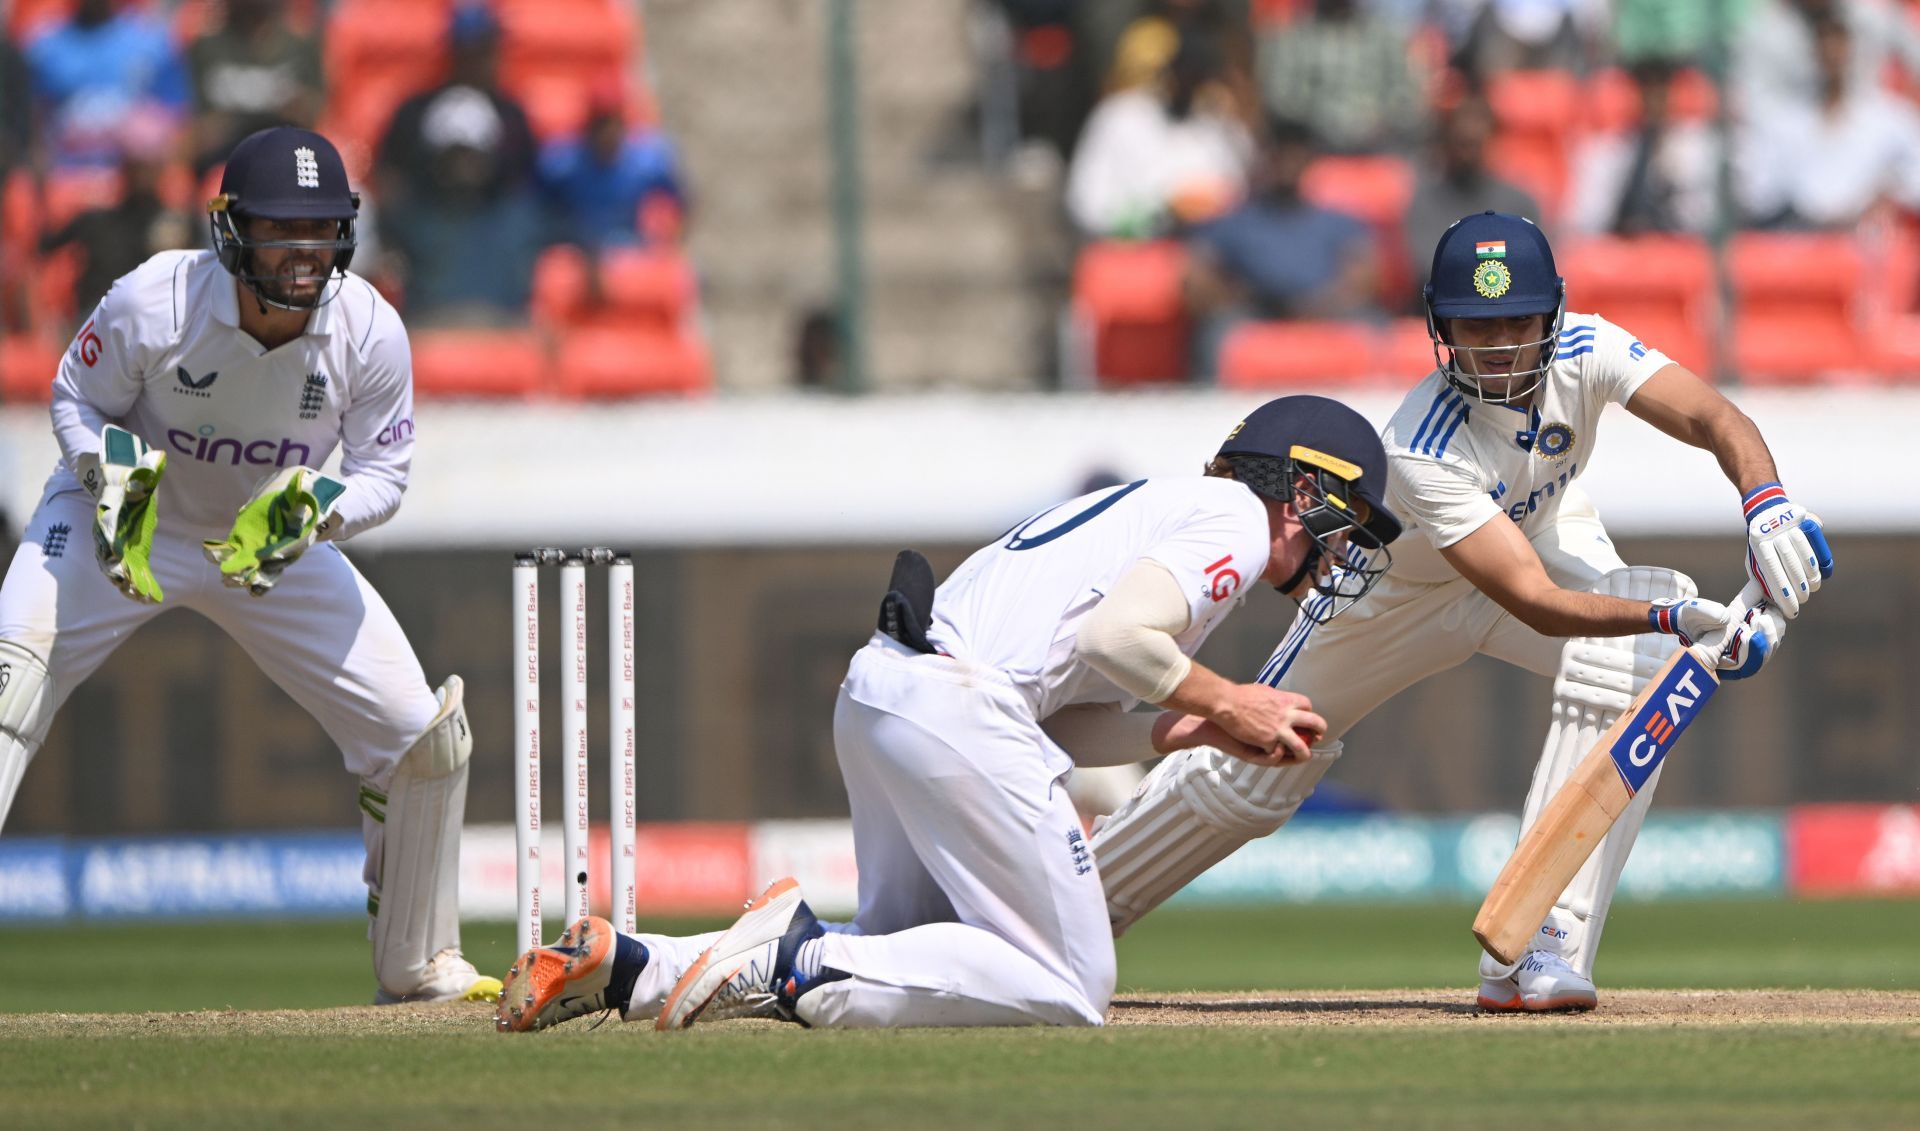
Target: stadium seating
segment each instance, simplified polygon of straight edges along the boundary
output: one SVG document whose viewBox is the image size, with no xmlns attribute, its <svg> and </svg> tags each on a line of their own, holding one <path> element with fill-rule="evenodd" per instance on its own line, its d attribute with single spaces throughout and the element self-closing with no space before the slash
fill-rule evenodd
<svg viewBox="0 0 1920 1131">
<path fill-rule="evenodd" d="M 1725 260 L 1733 293 L 1732 362 L 1740 381 L 1751 384 L 1790 384 L 1860 375 L 1870 363 L 1859 329 L 1858 293 L 1863 273 L 1863 259 L 1852 235 L 1745 232 L 1730 239 Z"/>
<path fill-rule="evenodd" d="M 1488 165 L 1496 174 L 1511 180 L 1534 195 L 1548 216 L 1557 216 L 1563 200 L 1568 177 L 1570 132 L 1579 119 L 1580 85 L 1571 75 L 1558 71 L 1515 70 L 1496 75 L 1488 82 L 1487 95 L 1496 119 L 1496 131 L 1487 148 Z"/>
<path fill-rule="evenodd" d="M 528 397 L 540 392 L 547 366 L 547 355 L 541 337 L 531 330 L 425 330 L 411 335 L 415 391 L 426 397 Z"/>
<path fill-rule="evenodd" d="M 1363 324 L 1327 321 L 1268 321 L 1244 323 L 1229 332 L 1220 347 L 1218 383 L 1224 388 L 1253 389 L 1293 386 L 1313 388 L 1361 381 L 1378 376 L 1375 342 L 1379 332 Z"/>
<path fill-rule="evenodd" d="M 1413 270 L 1406 257 L 1404 219 L 1415 189 L 1415 174 L 1409 161 L 1392 155 L 1369 156 L 1324 156 L 1311 163 L 1301 181 L 1301 194 L 1314 203 L 1364 220 L 1373 234 L 1379 266 L 1378 296 L 1387 309 L 1402 308 L 1412 285 Z"/>
<path fill-rule="evenodd" d="M 703 344 L 691 336 L 644 329 L 586 328 L 571 329 L 561 340 L 555 370 L 555 391 L 567 398 L 621 398 L 653 394 L 705 392 L 711 385 L 710 362 Z"/>
<path fill-rule="evenodd" d="M 51 399 L 51 386 L 61 359 L 61 351 L 41 338 L 28 335 L 0 337 L 0 402 L 44 402 Z"/>
<path fill-rule="evenodd" d="M 1091 244 L 1082 250 L 1076 265 L 1073 286 L 1074 317 L 1080 329 L 1090 336 L 1093 373 L 1104 387 L 1183 381 L 1188 371 L 1188 322 L 1181 293 L 1187 256 L 1182 245 L 1171 241 L 1134 243 L 1112 241 Z"/>
<path fill-rule="evenodd" d="M 1598 132 L 1615 133 L 1630 130 L 1638 126 L 1641 115 L 1641 95 L 1631 75 L 1621 68 L 1608 68 L 1595 73 L 1585 84 L 1582 106 L 1585 127 Z M 1713 118 L 1718 113 L 1718 92 L 1709 76 L 1697 69 L 1683 69 L 1674 73 L 1668 92 L 1670 118 L 1682 122 L 1698 122 Z"/>
<path fill-rule="evenodd" d="M 1717 283 L 1710 249 L 1702 240 L 1677 235 L 1634 238 L 1595 238 L 1565 243 L 1559 253 L 1559 265 L 1568 285 L 1568 310 L 1597 313 L 1698 374 L 1714 374 L 1711 339 Z"/>
<path fill-rule="evenodd" d="M 1389 383 L 1409 385 L 1432 371 L 1436 365 L 1436 356 L 1425 317 L 1394 319 L 1384 330 L 1374 330 L 1376 370 Z"/>
</svg>

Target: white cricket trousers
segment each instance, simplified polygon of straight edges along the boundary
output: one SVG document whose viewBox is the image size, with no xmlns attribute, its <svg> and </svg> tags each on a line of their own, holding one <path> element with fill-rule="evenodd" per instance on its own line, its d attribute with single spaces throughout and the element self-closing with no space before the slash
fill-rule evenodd
<svg viewBox="0 0 1920 1131">
<path fill-rule="evenodd" d="M 821 985 L 800 997 L 799 1016 L 815 1027 L 869 1027 L 1102 1024 L 1115 982 L 1115 955 L 1100 878 L 1062 778 L 1072 763 L 1042 731 L 1028 701 L 1003 673 L 944 656 L 919 654 L 878 633 L 851 663 L 835 709 L 835 742 L 851 805 L 859 879 L 859 911 L 852 930 L 825 936 L 822 964 L 852 977 Z"/>
<path fill-rule="evenodd" d="M 347 771 L 383 789 L 399 759 L 433 719 L 438 704 L 411 646 L 387 605 L 333 544 L 317 543 L 289 567 L 271 592 L 261 598 L 223 585 L 217 567 L 205 558 L 197 533 L 168 528 L 163 484 L 160 518 L 150 565 L 165 594 L 160 606 L 137 603 L 117 591 L 99 570 L 92 542 L 93 502 L 85 493 L 69 492 L 41 500 L 0 588 L 0 637 L 26 647 L 45 659 L 49 670 L 46 711 L 50 714 L 139 627 L 166 610 L 186 608 L 205 616 L 239 644 L 269 678 L 315 718 L 342 751 Z M 155 668 L 167 665 L 166 655 L 152 656 Z M 206 672 L 208 684 L 219 681 L 219 672 Z"/>
</svg>

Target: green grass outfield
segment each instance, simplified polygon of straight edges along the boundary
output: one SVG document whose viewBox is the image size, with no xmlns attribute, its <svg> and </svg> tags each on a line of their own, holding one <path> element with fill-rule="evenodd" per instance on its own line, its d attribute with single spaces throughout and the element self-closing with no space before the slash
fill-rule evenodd
<svg viewBox="0 0 1920 1131">
<path fill-rule="evenodd" d="M 1149 1026 L 1119 1023 L 1099 1031 L 806 1032 L 790 1026 L 724 1025 L 668 1037 L 631 1024 L 505 1038 L 490 1032 L 485 1011 L 443 1012 L 409 1030 L 406 1010 L 288 1014 L 103 1019 L 70 1014 L 316 1008 L 364 1004 L 372 990 L 363 925 L 352 923 L 78 926 L 0 931 L 0 1013 L 68 1016 L 0 1016 L 0 1126 L 489 1126 L 555 1120 L 574 1126 L 867 1126 L 1281 1127 L 1286 1126 L 1499 1127 L 1503 1126 L 1920 1127 L 1920 996 L 1873 1015 L 1608 1024 L 1604 992 L 1632 987 L 1920 990 L 1920 902 L 1630 904 L 1615 911 L 1602 968 L 1603 1010 L 1589 1018 L 1474 1018 L 1469 905 L 1163 911 L 1121 940 L 1121 998 L 1189 991 L 1317 992 L 1435 986 L 1406 994 L 1455 1011 L 1446 1023 L 1348 1023 L 1339 1006 L 1288 1023 Z M 484 970 L 507 965 L 511 925 L 469 924 L 467 948 Z"/>
</svg>

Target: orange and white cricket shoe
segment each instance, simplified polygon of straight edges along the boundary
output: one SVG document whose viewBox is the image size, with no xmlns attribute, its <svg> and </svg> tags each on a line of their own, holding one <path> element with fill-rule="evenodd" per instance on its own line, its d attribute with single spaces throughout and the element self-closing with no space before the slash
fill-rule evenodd
<svg viewBox="0 0 1920 1131">
<path fill-rule="evenodd" d="M 689 966 L 667 998 L 655 1022 L 656 1030 L 680 1030 L 700 1022 L 750 1017 L 799 1022 L 794 1005 L 800 994 L 822 982 L 846 977 L 836 970 L 823 977 L 801 978 L 795 968 L 799 949 L 805 942 L 823 937 L 824 929 L 803 899 L 799 884 L 789 877 L 775 882 L 747 905 L 743 915 Z"/>
<path fill-rule="evenodd" d="M 501 1032 L 540 1030 L 591 1013 L 623 1010 L 648 957 L 646 948 L 637 940 L 620 936 L 605 918 L 590 916 L 571 924 L 555 944 L 526 951 L 508 972 L 496 1010 L 496 1029 Z"/>
<path fill-rule="evenodd" d="M 1484 963 L 1477 1004 L 1481 1009 L 1504 1012 L 1592 1011 L 1597 1005 L 1597 993 L 1592 980 L 1576 971 L 1560 956 L 1552 952 L 1536 950 L 1528 952 L 1510 974 L 1504 977 L 1489 977 Z"/>
</svg>

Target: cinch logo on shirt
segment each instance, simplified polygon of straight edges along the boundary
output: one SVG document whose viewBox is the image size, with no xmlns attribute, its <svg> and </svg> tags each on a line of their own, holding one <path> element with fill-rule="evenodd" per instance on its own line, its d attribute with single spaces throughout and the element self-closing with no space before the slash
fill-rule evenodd
<svg viewBox="0 0 1920 1131">
<path fill-rule="evenodd" d="M 166 434 L 168 446 L 181 454 L 198 461 L 216 464 L 223 461 L 234 467 L 243 464 L 280 467 L 307 465 L 311 463 L 310 447 L 306 444 L 287 438 L 246 441 L 229 437 L 215 439 L 209 425 L 198 435 L 179 429 L 169 429 Z"/>
<path fill-rule="evenodd" d="M 391 444 L 412 437 L 414 433 L 414 424 L 411 418 L 405 418 L 390 424 L 377 435 L 376 442 L 382 445 Z"/>
</svg>

